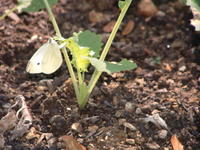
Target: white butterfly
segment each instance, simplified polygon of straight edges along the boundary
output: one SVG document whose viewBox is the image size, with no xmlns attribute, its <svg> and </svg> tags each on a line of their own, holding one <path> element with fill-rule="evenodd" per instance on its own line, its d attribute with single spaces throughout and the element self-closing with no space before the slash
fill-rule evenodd
<svg viewBox="0 0 200 150">
<path fill-rule="evenodd" d="M 61 66 L 62 62 L 63 61 L 61 52 L 59 46 L 56 42 L 55 40 L 51 39 L 50 40 L 38 49 L 31 58 L 28 63 L 26 69 L 26 71 L 32 74 L 37 73 L 41 73 L 50 74 L 54 72 Z"/>
</svg>

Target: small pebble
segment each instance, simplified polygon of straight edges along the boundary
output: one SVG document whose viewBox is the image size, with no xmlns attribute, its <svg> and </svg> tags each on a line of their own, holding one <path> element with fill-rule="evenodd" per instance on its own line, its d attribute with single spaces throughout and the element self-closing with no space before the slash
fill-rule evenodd
<svg viewBox="0 0 200 150">
<path fill-rule="evenodd" d="M 160 149 L 160 146 L 155 142 L 151 143 L 146 143 L 145 145 L 148 149 L 152 150 L 156 150 Z"/>
<path fill-rule="evenodd" d="M 62 141 L 62 143 L 65 148 L 65 150 L 86 150 L 86 149 L 83 145 L 79 144 L 79 142 L 72 136 L 67 136 L 65 135 L 61 137 L 58 139 L 61 143 Z"/>
<path fill-rule="evenodd" d="M 124 127 L 128 128 L 132 131 L 137 131 L 137 128 L 131 124 L 127 122 L 125 122 L 123 123 Z"/>
<path fill-rule="evenodd" d="M 56 142 L 56 138 L 52 137 L 54 138 L 51 138 L 47 141 L 48 145 L 52 147 L 53 146 L 54 146 Z"/>
<path fill-rule="evenodd" d="M 118 123 L 120 124 L 118 125 L 123 125 L 126 121 L 126 119 L 119 119 Z"/>
<path fill-rule="evenodd" d="M 174 85 L 175 81 L 171 79 L 168 79 L 166 82 L 167 84 Z"/>
<path fill-rule="evenodd" d="M 125 105 L 125 109 L 126 111 L 131 113 L 134 112 L 134 108 L 133 103 L 129 102 L 128 101 Z"/>
<path fill-rule="evenodd" d="M 168 132 L 169 131 L 162 129 L 164 130 L 159 130 L 158 133 L 158 137 L 161 139 L 166 139 Z"/>
<path fill-rule="evenodd" d="M 81 131 L 82 133 L 82 128 L 81 124 L 77 122 L 78 123 L 74 123 L 71 125 L 71 129 L 80 133 Z"/>
<path fill-rule="evenodd" d="M 93 126 L 89 126 L 88 129 L 89 132 L 96 132 L 99 127 L 95 125 Z"/>
<path fill-rule="evenodd" d="M 161 89 L 159 89 L 155 92 L 158 93 L 165 93 L 169 91 L 165 88 Z"/>
<path fill-rule="evenodd" d="M 49 86 L 47 85 L 51 83 L 52 85 L 53 80 L 51 79 L 43 79 L 39 81 L 39 86 Z"/>
<path fill-rule="evenodd" d="M 47 89 L 47 87 L 45 86 L 37 86 L 37 90 L 40 91 L 48 90 Z"/>
<path fill-rule="evenodd" d="M 141 107 L 142 112 L 146 113 L 150 113 L 152 110 L 151 106 L 147 104 L 147 105 L 142 106 L 142 109 Z"/>
<path fill-rule="evenodd" d="M 114 116 L 118 118 L 123 116 L 124 114 L 124 112 L 122 111 L 118 111 L 114 114 L 116 115 Z"/>
<path fill-rule="evenodd" d="M 156 15 L 160 17 L 162 17 L 166 16 L 166 13 L 162 11 L 158 11 Z"/>
<path fill-rule="evenodd" d="M 141 114 L 142 112 L 141 108 L 136 108 L 135 113 L 137 114 Z"/>
<path fill-rule="evenodd" d="M 138 13 L 142 15 L 147 17 L 151 17 L 156 15 L 158 11 L 158 9 L 155 4 L 154 4 L 152 0 L 141 0 L 138 4 L 137 8 L 138 6 Z"/>
<path fill-rule="evenodd" d="M 181 66 L 179 69 L 179 71 L 184 72 L 186 70 L 186 66 Z"/>
<path fill-rule="evenodd" d="M 135 140 L 133 139 L 126 139 L 126 143 L 133 145 L 135 144 Z"/>
<path fill-rule="evenodd" d="M 63 116 L 59 115 L 53 115 L 55 116 L 51 117 L 49 121 L 53 128 L 57 129 L 58 130 L 64 130 L 66 126 L 67 123 L 66 122 L 65 118 Z"/>
</svg>

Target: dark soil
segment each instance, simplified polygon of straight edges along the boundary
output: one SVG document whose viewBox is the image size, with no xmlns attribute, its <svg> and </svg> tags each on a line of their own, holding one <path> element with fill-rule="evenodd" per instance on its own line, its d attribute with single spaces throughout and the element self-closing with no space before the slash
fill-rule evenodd
<svg viewBox="0 0 200 150">
<path fill-rule="evenodd" d="M 17 14 L 20 19 L 19 23 L 8 17 L 0 22 L 0 117 L 3 117 L 7 112 L 4 106 L 7 104 L 14 104 L 14 98 L 19 95 L 24 96 L 33 118 L 33 124 L 31 128 L 36 130 L 38 137 L 32 134 L 33 138 L 26 138 L 29 131 L 22 137 L 12 140 L 10 138 L 10 134 L 4 134 L 6 141 L 5 145 L 13 150 L 57 150 L 61 147 L 58 138 L 64 135 L 71 135 L 89 150 L 145 150 L 149 149 L 172 150 L 170 139 L 172 135 L 176 134 L 181 143 L 184 145 L 185 150 L 200 150 L 200 95 L 199 91 L 200 87 L 200 36 L 190 24 L 192 14 L 188 7 L 183 6 L 176 1 L 163 1 L 156 2 L 157 7 L 164 15 L 150 17 L 146 18 L 138 13 L 136 7 L 136 3 L 131 6 L 115 39 L 107 59 L 118 61 L 123 58 L 127 58 L 136 62 L 139 67 L 135 70 L 112 74 L 112 76 L 105 74 L 102 75 L 84 111 L 80 111 L 77 104 L 72 86 L 65 64 L 57 71 L 50 75 L 41 74 L 35 75 L 28 74 L 25 70 L 28 61 L 35 51 L 54 34 L 53 28 L 49 20 L 47 12 L 43 11 L 35 13 L 25 13 Z M 93 4 L 99 2 L 83 1 L 61 0 L 53 10 L 64 37 L 69 37 L 74 32 L 87 29 L 94 31 L 101 35 L 105 43 L 109 34 L 103 31 L 103 27 L 112 20 L 116 20 L 119 13 L 116 3 L 110 3 L 105 6 Z M 144 123 L 141 119 L 157 113 L 167 123 L 168 130 L 157 126 L 153 123 Z M 95 10 L 109 16 L 107 20 L 95 24 L 89 21 L 88 15 L 91 10 Z M 11 0 L 1 0 L 0 9 L 1 16 L 5 10 L 14 6 L 16 3 Z M 134 30 L 127 35 L 121 34 L 126 24 L 130 20 L 134 21 L 135 25 Z M 44 138 L 38 143 L 39 138 L 46 133 L 52 133 L 53 143 L 48 138 Z M 83 128 L 79 130 L 73 130 L 71 126 L 75 123 L 79 124 Z M 89 71 L 87 78 L 89 79 L 93 71 Z M 167 136 L 160 134 L 167 131 Z"/>
</svg>

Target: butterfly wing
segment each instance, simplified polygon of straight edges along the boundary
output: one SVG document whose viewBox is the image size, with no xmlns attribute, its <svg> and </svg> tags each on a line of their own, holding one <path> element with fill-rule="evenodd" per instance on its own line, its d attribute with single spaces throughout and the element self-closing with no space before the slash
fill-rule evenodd
<svg viewBox="0 0 200 150">
<path fill-rule="evenodd" d="M 62 61 L 62 56 L 58 45 L 55 41 L 51 41 L 53 42 L 50 42 L 47 48 L 47 52 L 46 50 L 45 53 L 42 59 L 42 60 L 41 64 L 42 63 L 41 67 L 42 72 L 46 74 L 50 74 L 56 71 L 61 65 L 63 60 Z"/>
<path fill-rule="evenodd" d="M 39 48 L 31 58 L 28 63 L 26 69 L 26 71 L 32 74 L 36 73 L 40 73 L 44 72 L 42 70 L 42 66 L 43 58 L 47 50 L 49 43 L 45 43 L 44 45 Z"/>
</svg>

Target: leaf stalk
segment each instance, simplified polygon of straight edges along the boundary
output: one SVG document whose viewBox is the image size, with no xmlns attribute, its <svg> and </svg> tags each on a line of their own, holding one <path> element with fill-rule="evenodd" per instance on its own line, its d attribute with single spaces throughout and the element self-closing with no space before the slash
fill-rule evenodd
<svg viewBox="0 0 200 150">
<path fill-rule="evenodd" d="M 101 61 L 105 61 L 104 60 L 108 52 L 113 41 L 116 34 L 123 19 L 132 1 L 133 0 L 127 0 L 127 2 L 125 6 L 123 7 L 119 16 L 115 25 L 114 26 L 113 30 L 112 31 L 104 48 L 101 55 L 99 60 Z M 88 86 L 88 94 L 90 94 L 91 93 L 99 78 L 102 73 L 103 72 L 99 72 L 96 68 L 92 76 Z"/>
<path fill-rule="evenodd" d="M 76 97 L 78 100 L 79 95 L 79 91 L 76 77 L 72 66 L 70 61 L 69 56 L 65 47 L 63 49 L 62 47 L 62 52 L 64 56 L 65 60 L 66 63 L 71 77 L 73 85 L 75 90 Z M 61 33 L 58 26 L 55 18 L 47 0 L 43 0 L 44 2 L 50 17 L 50 19 L 53 25 L 55 31 L 58 37 L 62 37 Z"/>
</svg>

